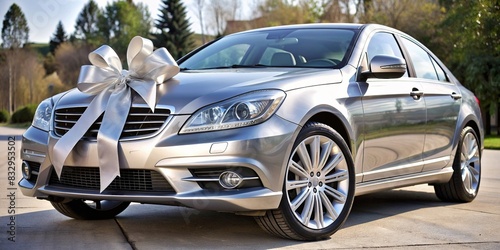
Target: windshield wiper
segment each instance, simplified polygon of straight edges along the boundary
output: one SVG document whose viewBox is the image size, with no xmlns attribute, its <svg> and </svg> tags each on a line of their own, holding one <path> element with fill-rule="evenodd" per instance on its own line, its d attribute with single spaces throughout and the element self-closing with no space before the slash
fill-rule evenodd
<svg viewBox="0 0 500 250">
<path fill-rule="evenodd" d="M 224 66 L 212 67 L 204 68 L 200 68 L 196 70 L 203 70 L 218 69 L 222 69 L 239 68 L 257 68 L 268 67 L 268 65 L 258 64 L 253 65 L 249 65 L 233 64 L 234 65 Z M 187 70 L 186 68 L 185 70 Z"/>
</svg>

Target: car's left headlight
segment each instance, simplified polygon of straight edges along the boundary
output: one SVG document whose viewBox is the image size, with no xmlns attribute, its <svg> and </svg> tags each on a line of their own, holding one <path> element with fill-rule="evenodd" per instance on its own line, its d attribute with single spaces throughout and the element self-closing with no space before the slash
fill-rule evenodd
<svg viewBox="0 0 500 250">
<path fill-rule="evenodd" d="M 273 115 L 285 98 L 285 92 L 278 90 L 260 90 L 237 96 L 228 100 L 204 107 L 193 114 L 180 131 L 180 133 L 194 133 L 228 129 L 248 126 L 257 124 L 263 122 Z"/>
<path fill-rule="evenodd" d="M 38 106 L 34 115 L 32 126 L 40 129 L 45 131 L 49 131 L 51 118 L 53 109 L 53 104 L 51 98 L 48 98 L 41 102 Z"/>
</svg>

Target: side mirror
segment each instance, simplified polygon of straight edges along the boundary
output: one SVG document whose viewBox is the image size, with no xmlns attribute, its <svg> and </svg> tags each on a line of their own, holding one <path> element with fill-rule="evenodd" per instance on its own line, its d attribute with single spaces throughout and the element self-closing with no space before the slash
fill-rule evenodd
<svg viewBox="0 0 500 250">
<path fill-rule="evenodd" d="M 394 78 L 399 78 L 403 76 L 406 72 L 407 68 L 406 67 L 406 61 L 402 58 L 392 56 L 382 55 L 374 56 L 369 64 L 369 70 L 361 73 L 364 80 L 368 78 L 381 78 L 385 79 Z"/>
</svg>

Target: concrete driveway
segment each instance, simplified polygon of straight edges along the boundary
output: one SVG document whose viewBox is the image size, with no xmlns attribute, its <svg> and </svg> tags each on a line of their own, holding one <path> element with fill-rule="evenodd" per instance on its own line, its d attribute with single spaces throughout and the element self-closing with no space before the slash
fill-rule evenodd
<svg viewBox="0 0 500 250">
<path fill-rule="evenodd" d="M 500 167 L 498 163 L 500 151 L 484 150 L 482 165 L 483 169 L 481 186 L 478 197 L 471 203 L 461 204 L 440 202 L 435 196 L 432 187 L 421 185 L 356 197 L 353 209 L 344 227 L 327 240 L 316 242 L 301 242 L 281 239 L 268 235 L 261 230 L 251 217 L 238 216 L 230 214 L 166 206 L 133 204 L 114 220 L 94 221 L 79 221 L 68 218 L 55 211 L 49 202 L 23 196 L 17 186 L 21 175 L 18 167 L 16 173 L 16 185 L 11 187 L 8 181 L 7 153 L 9 136 L 20 135 L 23 130 L 0 128 L 0 249 L 159 249 L 163 248 L 204 249 L 226 248 L 231 249 L 334 249 L 381 248 L 404 249 L 408 248 L 427 249 L 500 249 Z M 21 137 L 17 136 L 15 142 L 16 155 L 19 155 Z M 21 165 L 18 159 L 16 166 Z"/>
</svg>

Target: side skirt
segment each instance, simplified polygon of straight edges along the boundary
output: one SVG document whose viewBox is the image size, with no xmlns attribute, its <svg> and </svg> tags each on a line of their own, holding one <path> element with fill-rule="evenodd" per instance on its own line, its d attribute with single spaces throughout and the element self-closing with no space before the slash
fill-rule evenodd
<svg viewBox="0 0 500 250">
<path fill-rule="evenodd" d="M 445 183 L 449 181 L 452 177 L 453 171 L 452 166 L 441 169 L 442 170 L 423 172 L 409 175 L 399 176 L 388 178 L 359 183 L 356 184 L 356 195 L 361 195 L 378 191 L 397 188 L 402 187 L 415 185 L 427 183 L 431 184 L 440 183 Z"/>
</svg>

